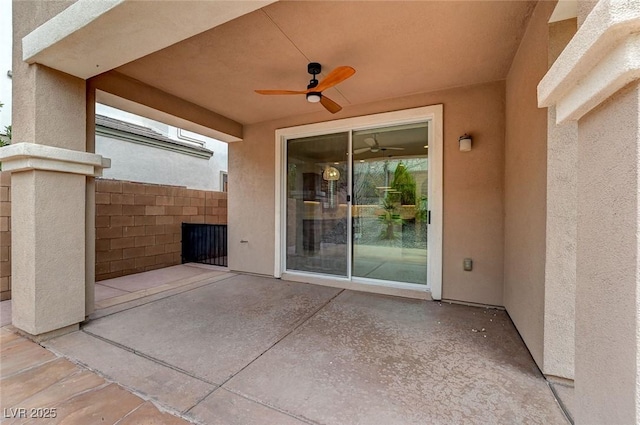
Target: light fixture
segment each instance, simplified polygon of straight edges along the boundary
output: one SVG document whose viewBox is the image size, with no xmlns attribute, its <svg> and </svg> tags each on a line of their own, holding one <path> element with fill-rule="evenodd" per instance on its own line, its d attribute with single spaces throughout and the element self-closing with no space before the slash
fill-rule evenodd
<svg viewBox="0 0 640 425">
<path fill-rule="evenodd" d="M 466 133 L 464 135 L 459 137 L 459 150 L 462 152 L 466 152 L 471 151 L 472 147 L 472 137 Z"/>
<path fill-rule="evenodd" d="M 339 170 L 334 167 L 326 167 L 323 173 L 323 176 L 324 180 L 329 181 L 336 181 L 340 179 L 340 174 Z"/>
<path fill-rule="evenodd" d="M 320 102 L 321 98 L 321 94 L 317 92 L 311 92 L 306 95 L 306 97 L 307 101 L 311 103 L 316 103 Z"/>
</svg>

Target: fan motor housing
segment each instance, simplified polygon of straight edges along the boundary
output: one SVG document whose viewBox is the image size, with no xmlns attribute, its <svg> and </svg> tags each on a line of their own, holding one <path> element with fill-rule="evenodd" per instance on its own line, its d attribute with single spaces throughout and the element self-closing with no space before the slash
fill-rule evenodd
<svg viewBox="0 0 640 425">
<path fill-rule="evenodd" d="M 308 73 L 314 75 L 320 74 L 321 72 L 321 64 L 319 63 L 313 62 L 308 64 Z"/>
</svg>

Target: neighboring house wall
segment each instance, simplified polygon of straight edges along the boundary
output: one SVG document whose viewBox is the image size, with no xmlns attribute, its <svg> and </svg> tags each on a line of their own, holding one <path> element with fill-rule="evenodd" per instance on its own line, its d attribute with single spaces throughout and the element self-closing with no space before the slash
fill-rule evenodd
<svg viewBox="0 0 640 425">
<path fill-rule="evenodd" d="M 227 193 L 187 189 L 183 187 L 144 184 L 115 180 L 97 179 L 96 184 L 96 281 L 137 273 L 178 264 L 181 262 L 181 223 L 227 224 Z"/>
<path fill-rule="evenodd" d="M 210 153 L 198 155 L 197 151 L 186 152 L 175 149 L 169 150 L 173 147 L 167 143 L 158 142 L 157 146 L 146 142 L 154 141 L 140 136 L 134 137 L 126 133 L 112 132 L 108 134 L 97 125 L 96 132 L 96 153 L 111 159 L 111 168 L 105 169 L 103 173 L 103 178 L 108 178 L 156 184 L 161 184 L 183 186 L 195 189 L 208 190 L 219 187 L 219 175 L 213 173 L 209 165 Z"/>
<path fill-rule="evenodd" d="M 503 305 L 503 188 L 504 154 L 504 81 L 411 96 L 347 108 L 340 114 L 340 118 L 411 108 L 442 103 L 444 108 L 444 269 L 443 294 L 445 298 L 462 301 L 496 305 Z M 275 152 L 275 129 L 323 121 L 334 118 L 323 111 L 315 114 L 245 126 L 243 142 L 229 144 L 229 178 L 231 190 L 229 194 L 229 207 L 234 213 L 229 216 L 229 269 L 269 275 L 274 274 L 274 227 L 275 185 L 277 181 L 274 164 Z M 473 135 L 474 150 L 463 154 L 458 148 L 458 137 L 467 132 Z M 470 256 L 474 258 L 474 271 L 462 272 L 462 259 Z M 249 241 L 241 244 L 240 239 Z"/>
<path fill-rule="evenodd" d="M 543 369 L 545 277 L 547 164 L 547 110 L 537 106 L 537 85 L 548 69 L 548 20 L 555 6 L 555 2 L 540 2 L 536 7 L 508 75 L 506 87 L 505 204 L 505 235 L 504 304 L 538 366 Z"/>
<path fill-rule="evenodd" d="M 214 187 L 210 190 L 223 191 L 223 187 L 221 177 L 221 173 L 227 173 L 228 167 L 228 143 L 214 139 L 186 130 L 171 126 L 169 127 L 169 137 L 184 141 L 195 141 L 203 143 L 206 148 L 215 153 L 209 160 L 209 166 L 211 169 L 214 176 Z"/>
<path fill-rule="evenodd" d="M 221 191 L 220 173 L 227 170 L 227 144 L 223 142 L 191 132 L 185 131 L 172 126 L 100 104 L 96 104 L 96 114 L 105 118 L 98 117 L 96 130 L 96 153 L 112 160 L 111 168 L 104 170 L 103 177 L 109 178 L 148 183 L 185 186 L 193 189 Z M 101 126 L 101 122 L 107 125 L 115 121 L 122 123 L 115 128 Z M 151 142 L 155 144 L 145 142 L 144 134 L 152 136 Z M 204 155 L 205 150 L 210 151 L 214 154 Z"/>
<path fill-rule="evenodd" d="M 11 208 L 11 184 L 10 173 L 0 171 L 0 301 L 6 300 L 11 298 Z"/>
<path fill-rule="evenodd" d="M 104 170 L 103 177 L 108 178 L 156 184 L 174 185 L 203 190 L 220 191 L 220 167 L 215 173 L 209 163 L 216 156 L 216 152 L 211 159 L 191 156 L 158 148 L 146 146 L 115 138 L 96 134 L 96 153 L 111 159 L 111 168 Z"/>
</svg>

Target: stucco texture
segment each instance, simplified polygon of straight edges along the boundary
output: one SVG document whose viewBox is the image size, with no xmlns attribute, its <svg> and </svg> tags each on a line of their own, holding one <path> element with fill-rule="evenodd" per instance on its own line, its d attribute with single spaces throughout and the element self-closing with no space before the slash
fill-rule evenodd
<svg viewBox="0 0 640 425">
<path fill-rule="evenodd" d="M 574 379 L 575 326 L 576 244 L 577 198 L 577 167 L 578 133 L 577 123 L 573 122 L 557 125 L 555 106 L 548 108 L 547 191 L 546 254 L 545 277 L 544 334 L 544 364 L 542 369 L 545 374 L 570 379 Z M 576 31 L 576 18 L 549 24 L 549 67 L 555 61 Z"/>
<path fill-rule="evenodd" d="M 57 71 L 38 65 L 30 65 L 22 61 L 22 38 L 34 29 L 75 2 L 73 1 L 59 1 L 37 2 L 14 1 L 12 5 L 13 13 L 13 55 L 12 70 L 14 78 L 12 80 L 12 129 L 14 142 L 35 142 L 37 137 L 46 137 L 50 142 L 37 141 L 40 143 L 80 150 L 84 150 L 84 133 L 80 134 L 68 118 L 70 116 L 84 116 L 84 84 L 79 80 Z M 65 96 L 56 96 L 57 84 L 62 89 L 70 90 L 75 95 Z M 44 106 L 35 105 L 36 96 L 54 104 L 48 103 Z M 75 102 L 71 99 L 76 95 L 81 96 L 83 102 Z M 70 140 L 74 140 L 79 135 L 73 146 L 65 146 Z"/>
<path fill-rule="evenodd" d="M 537 108 L 537 85 L 548 70 L 548 20 L 555 6 L 555 2 L 539 2 L 534 11 L 507 78 L 506 85 L 505 193 L 504 286 L 504 304 L 539 368 L 543 366 L 545 276 L 547 163 L 547 110 Z"/>
<path fill-rule="evenodd" d="M 399 98 L 345 108 L 342 117 L 358 116 L 435 104 L 444 104 L 444 206 L 443 298 L 453 300 L 502 306 L 503 270 L 503 193 L 505 85 L 503 81 Z M 330 120 L 332 116 L 322 112 L 297 117 L 245 126 L 243 141 L 229 145 L 229 210 L 234 212 L 229 217 L 229 267 L 233 270 L 269 275 L 274 274 L 275 170 L 275 129 Z M 464 154 L 458 150 L 458 137 L 466 132 L 473 136 L 474 149 Z M 474 258 L 474 269 L 471 273 L 462 271 L 462 260 L 466 257 Z"/>
<path fill-rule="evenodd" d="M 575 419 L 578 424 L 635 424 L 640 420 L 639 404 L 640 392 L 637 367 L 640 361 L 639 301 L 639 254 L 638 250 L 639 204 L 640 85 L 636 83 L 618 93 L 607 102 L 579 120 L 578 177 L 578 243 L 577 260 L 575 389 L 576 395 Z"/>
<path fill-rule="evenodd" d="M 84 321 L 85 251 L 84 247 L 85 227 L 77 223 L 84 223 L 85 195 L 85 177 L 81 175 L 43 171 L 29 171 L 12 174 L 12 225 L 13 279 L 12 296 L 13 325 L 33 335 L 38 335 Z M 40 206 L 36 212 L 34 205 Z"/>
<path fill-rule="evenodd" d="M 12 273 L 13 325 L 33 335 L 37 335 L 79 323 L 85 316 L 85 222 L 86 176 L 78 174 L 34 170 L 12 173 Z M 13 143 L 27 142 L 85 152 L 86 135 L 85 84 L 82 80 L 40 65 L 29 65 L 22 61 L 22 38 L 36 27 L 69 6 L 72 2 L 17 2 L 13 2 L 13 111 Z"/>
</svg>

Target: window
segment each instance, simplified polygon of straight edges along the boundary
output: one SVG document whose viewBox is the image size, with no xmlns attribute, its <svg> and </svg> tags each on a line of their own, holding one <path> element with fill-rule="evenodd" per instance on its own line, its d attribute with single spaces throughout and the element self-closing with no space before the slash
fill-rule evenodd
<svg viewBox="0 0 640 425">
<path fill-rule="evenodd" d="M 220 172 L 221 176 L 220 185 L 220 190 L 223 192 L 227 192 L 228 190 L 228 177 L 227 172 L 223 171 Z"/>
</svg>

